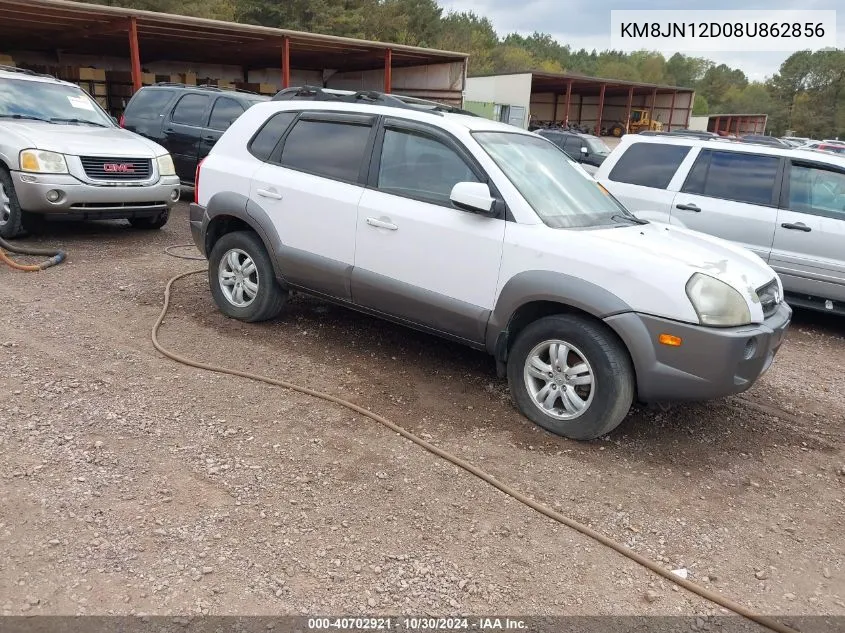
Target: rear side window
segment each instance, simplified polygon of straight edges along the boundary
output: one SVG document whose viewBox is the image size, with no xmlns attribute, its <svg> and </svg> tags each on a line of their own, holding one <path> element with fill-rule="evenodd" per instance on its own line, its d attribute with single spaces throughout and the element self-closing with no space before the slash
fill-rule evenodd
<svg viewBox="0 0 845 633">
<path fill-rule="evenodd" d="M 253 139 L 249 147 L 250 152 L 258 159 L 267 162 L 270 158 L 279 142 L 287 129 L 295 118 L 297 113 L 293 112 L 281 112 L 271 117 L 262 127 L 258 133 Z"/>
<path fill-rule="evenodd" d="M 790 171 L 789 184 L 789 209 L 798 212 L 845 220 L 845 173 L 831 169 L 826 169 L 819 166 L 804 165 L 792 163 Z"/>
<path fill-rule="evenodd" d="M 580 138 L 571 136 L 567 136 L 569 137 L 565 137 L 565 142 L 563 148 L 566 152 L 572 156 L 577 158 L 580 154 L 580 149 L 584 144 Z"/>
<path fill-rule="evenodd" d="M 690 151 L 690 147 L 686 146 L 643 142 L 632 144 L 624 153 L 610 172 L 609 179 L 618 182 L 644 186 L 654 188 L 665 189 L 668 185 L 681 163 Z"/>
<path fill-rule="evenodd" d="M 243 106 L 238 102 L 232 99 L 224 97 L 221 97 L 216 100 L 211 112 L 209 124 L 209 128 L 221 131 L 225 131 L 245 110 Z"/>
<path fill-rule="evenodd" d="M 184 96 L 178 101 L 171 118 L 174 123 L 202 127 L 205 122 L 205 112 L 209 101 L 209 97 L 205 95 L 189 94 Z"/>
<path fill-rule="evenodd" d="M 287 136 L 283 149 L 280 162 L 284 166 L 318 175 L 345 181 L 354 182 L 358 180 L 372 126 L 329 121 L 299 120 Z"/>
<path fill-rule="evenodd" d="M 156 89 L 150 90 L 145 90 L 141 89 L 131 100 L 124 115 L 128 118 L 141 119 L 156 119 L 164 110 L 173 95 L 173 91 Z"/>
<path fill-rule="evenodd" d="M 682 189 L 685 192 L 734 201 L 760 205 L 772 205 L 774 192 L 780 161 L 780 157 L 737 152 L 703 150 L 699 155 Z"/>
</svg>

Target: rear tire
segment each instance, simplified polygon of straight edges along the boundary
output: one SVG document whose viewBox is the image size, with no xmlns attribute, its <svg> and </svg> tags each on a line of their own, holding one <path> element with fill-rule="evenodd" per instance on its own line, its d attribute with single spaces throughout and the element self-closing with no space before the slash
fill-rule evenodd
<svg viewBox="0 0 845 633">
<path fill-rule="evenodd" d="M 130 218 L 128 221 L 132 227 L 141 230 L 157 230 L 166 225 L 169 219 L 169 209 L 168 209 L 155 216 L 149 217 L 142 217 Z"/>
<path fill-rule="evenodd" d="M 628 413 L 634 397 L 635 375 L 629 355 L 620 341 L 600 323 L 578 315 L 562 314 L 542 318 L 528 325 L 519 333 L 509 354 L 507 372 L 510 389 L 519 411 L 540 426 L 553 433 L 575 440 L 590 440 L 608 433 L 618 426 Z"/>
<path fill-rule="evenodd" d="M 277 316 L 287 301 L 289 293 L 279 285 L 269 256 L 262 242 L 256 233 L 249 231 L 239 231 L 226 234 L 217 241 L 211 251 L 209 258 L 209 285 L 216 304 L 225 315 L 246 322 L 257 322 L 271 319 Z"/>
<path fill-rule="evenodd" d="M 0 237 L 8 239 L 12 239 L 24 234 L 25 230 L 23 226 L 24 212 L 20 207 L 10 173 L 4 168 L 0 166 Z"/>
</svg>

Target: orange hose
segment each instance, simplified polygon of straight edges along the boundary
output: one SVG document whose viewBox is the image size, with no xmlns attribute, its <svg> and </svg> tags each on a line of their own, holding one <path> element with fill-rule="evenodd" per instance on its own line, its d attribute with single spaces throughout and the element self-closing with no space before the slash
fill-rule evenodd
<svg viewBox="0 0 845 633">
<path fill-rule="evenodd" d="M 42 270 L 41 266 L 37 265 L 26 265 L 18 263 L 12 259 L 0 248 L 0 261 L 1 261 L 10 267 L 14 269 L 26 272 L 36 272 Z"/>
</svg>

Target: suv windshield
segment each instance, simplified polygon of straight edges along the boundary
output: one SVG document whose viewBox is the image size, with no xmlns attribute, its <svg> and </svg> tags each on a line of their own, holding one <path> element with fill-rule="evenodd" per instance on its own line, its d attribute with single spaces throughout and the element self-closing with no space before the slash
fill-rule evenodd
<svg viewBox="0 0 845 633">
<path fill-rule="evenodd" d="M 641 223 L 596 182 L 573 166 L 567 155 L 553 144 L 539 137 L 509 132 L 477 132 L 473 135 L 483 148 L 492 158 L 546 225 L 555 228 L 580 228 L 612 225 L 620 223 Z"/>
<path fill-rule="evenodd" d="M 0 78 L 0 118 L 16 118 L 68 124 L 89 124 L 104 127 L 114 127 L 113 122 L 87 94 L 77 87 L 44 81 L 36 81 L 6 78 Z"/>
</svg>

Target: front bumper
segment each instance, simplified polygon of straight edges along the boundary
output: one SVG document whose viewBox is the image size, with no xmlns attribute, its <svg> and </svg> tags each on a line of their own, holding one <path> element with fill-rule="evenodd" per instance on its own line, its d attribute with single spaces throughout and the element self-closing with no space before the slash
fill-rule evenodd
<svg viewBox="0 0 845 633">
<path fill-rule="evenodd" d="M 195 203 L 191 203 L 189 207 L 189 219 L 192 238 L 197 248 L 203 256 L 208 257 L 208 253 L 206 253 L 205 234 L 205 229 L 208 225 L 209 219 L 206 208 Z"/>
<path fill-rule="evenodd" d="M 744 392 L 770 367 L 783 340 L 793 312 L 786 303 L 781 303 L 774 314 L 760 324 L 731 328 L 714 328 L 677 322 L 657 317 L 634 313 L 626 313 L 610 317 L 604 320 L 622 339 L 631 354 L 637 377 L 638 398 L 644 402 L 707 400 Z M 683 343 L 678 347 L 669 347 L 658 342 L 659 335 L 665 333 L 680 337 Z"/>
<path fill-rule="evenodd" d="M 147 185 L 95 185 L 82 182 L 73 176 L 66 174 L 24 174 L 16 171 L 13 176 L 16 195 L 23 210 L 35 213 L 87 218 L 125 218 L 157 215 L 171 207 L 179 198 L 179 176 L 160 176 L 158 181 Z M 60 198 L 53 203 L 48 199 L 47 194 L 52 191 L 60 192 Z"/>
</svg>

